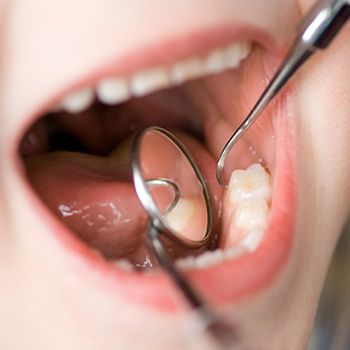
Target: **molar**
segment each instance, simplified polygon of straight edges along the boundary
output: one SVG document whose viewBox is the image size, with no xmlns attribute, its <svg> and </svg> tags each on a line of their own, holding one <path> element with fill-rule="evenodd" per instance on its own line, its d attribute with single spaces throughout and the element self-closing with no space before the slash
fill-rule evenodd
<svg viewBox="0 0 350 350">
<path fill-rule="evenodd" d="M 258 228 L 254 228 L 256 229 L 249 230 L 241 241 L 239 245 L 241 247 L 245 248 L 248 252 L 252 252 L 256 250 L 261 242 L 264 236 L 264 229 Z"/>
<path fill-rule="evenodd" d="M 224 237 L 226 248 L 233 248 L 240 247 L 249 252 L 254 251 L 262 241 L 267 224 L 270 211 L 269 204 L 271 200 L 272 187 L 269 173 L 259 164 L 254 164 L 245 170 L 236 170 L 232 173 L 226 196 L 225 207 L 225 214 L 227 236 Z"/>
<path fill-rule="evenodd" d="M 269 209 L 267 203 L 262 199 L 246 199 L 237 207 L 235 224 L 236 228 L 249 231 L 249 230 L 257 228 L 262 229 L 266 228 L 268 219 Z"/>
<path fill-rule="evenodd" d="M 239 205 L 243 201 L 248 198 L 257 199 L 262 199 L 269 203 L 271 196 L 271 191 L 270 176 L 260 164 L 253 164 L 246 170 L 235 170 L 232 174 L 230 179 L 229 188 L 229 194 L 230 200 L 233 205 Z"/>
</svg>

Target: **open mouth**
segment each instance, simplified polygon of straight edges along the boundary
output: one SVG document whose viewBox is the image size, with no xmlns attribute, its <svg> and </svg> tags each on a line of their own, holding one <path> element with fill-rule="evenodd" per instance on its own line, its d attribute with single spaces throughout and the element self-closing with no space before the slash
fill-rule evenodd
<svg viewBox="0 0 350 350">
<path fill-rule="evenodd" d="M 135 132 L 154 125 L 163 127 L 174 132 L 192 153 L 206 179 L 212 199 L 214 218 L 214 235 L 205 249 L 193 251 L 174 245 L 170 247 L 171 256 L 208 301 L 216 304 L 234 301 L 262 289 L 272 281 L 287 260 L 292 241 L 294 220 L 293 148 L 287 118 L 287 106 L 284 98 L 279 99 L 236 147 L 226 169 L 226 175 L 230 182 L 229 190 L 221 189 L 215 178 L 216 160 L 227 139 L 237 127 L 261 91 L 277 62 L 270 49 L 256 39 L 236 39 L 202 48 L 173 59 L 158 60 L 133 71 L 102 75 L 87 84 L 70 84 L 77 87 L 56 99 L 27 129 L 18 148 L 27 180 L 33 190 L 31 200 L 39 199 L 48 210 L 43 211 L 48 222 L 54 221 L 56 225 L 50 227 L 65 244 L 69 253 L 79 257 L 94 271 L 98 271 L 123 295 L 136 301 L 167 309 L 173 309 L 177 298 L 175 288 L 160 269 L 145 242 L 148 218 L 138 200 L 132 184 L 129 156 L 130 139 Z M 185 203 L 173 219 L 179 228 L 191 221 L 189 204 Z"/>
</svg>

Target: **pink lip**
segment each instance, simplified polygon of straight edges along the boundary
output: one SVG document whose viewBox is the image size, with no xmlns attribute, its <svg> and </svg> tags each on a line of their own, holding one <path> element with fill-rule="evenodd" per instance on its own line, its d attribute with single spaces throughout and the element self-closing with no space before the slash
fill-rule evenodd
<svg viewBox="0 0 350 350">
<path fill-rule="evenodd" d="M 294 186 L 294 155 L 289 126 L 286 119 L 280 120 L 277 143 L 276 145 L 277 153 L 276 157 L 277 161 L 275 172 L 274 197 L 269 224 L 264 241 L 255 252 L 232 261 L 228 261 L 216 266 L 200 270 L 187 271 L 187 275 L 189 279 L 206 300 L 215 305 L 236 302 L 243 298 L 256 293 L 269 285 L 282 269 L 288 258 L 293 239 L 295 195 Z M 177 310 L 181 303 L 178 292 L 174 288 L 172 281 L 165 275 L 161 273 L 156 275 L 145 275 L 131 274 L 114 270 L 110 278 L 110 282 L 115 285 L 116 291 L 123 296 L 154 308 L 171 311 Z M 105 273 L 109 270 L 107 266 L 102 266 Z"/>
<path fill-rule="evenodd" d="M 262 289 L 270 283 L 286 263 L 292 243 L 294 220 L 294 157 L 289 125 L 285 118 L 280 118 L 280 124 L 276 133 L 278 137 L 276 148 L 277 156 L 275 175 L 276 179 L 274 187 L 275 192 L 270 221 L 265 240 L 256 252 L 232 261 L 198 271 L 191 271 L 187 273 L 190 280 L 209 302 L 216 304 L 231 303 L 258 291 Z M 81 269 L 85 270 L 84 276 L 96 276 L 103 281 L 101 287 L 114 293 L 130 301 L 166 311 L 174 311 L 183 306 L 183 300 L 170 279 L 163 273 L 143 275 L 135 273 L 122 271 L 113 266 L 94 254 L 90 249 L 73 236 L 70 232 L 48 213 L 34 193 L 28 188 L 28 184 L 24 182 L 24 191 L 28 196 L 29 204 L 44 221 L 48 232 L 53 232 L 52 238 L 57 240 L 64 249 L 63 255 L 71 257 L 80 262 L 78 270 L 72 269 L 73 273 L 77 273 L 77 278 L 81 278 Z M 169 40 L 162 44 L 126 56 L 122 59 L 114 61 L 110 59 L 104 68 L 96 69 L 90 76 L 70 85 L 65 92 L 74 88 L 89 85 L 105 76 L 127 74 L 140 68 L 167 62 L 172 62 L 197 53 L 206 52 L 215 47 L 221 46 L 235 40 L 254 39 L 265 46 L 273 53 L 278 52 L 272 40 L 267 34 L 251 28 L 233 28 L 228 26 L 206 32 L 194 33 L 186 38 Z M 47 109 L 48 101 L 35 113 L 35 117 Z M 17 156 L 17 142 L 15 150 L 17 163 L 16 167 L 21 170 L 21 165 Z M 64 94 L 60 92 L 53 100 Z M 24 124 L 22 131 L 28 126 Z"/>
<path fill-rule="evenodd" d="M 281 56 L 283 49 L 277 45 L 270 34 L 252 26 L 235 26 L 231 24 L 190 33 L 186 37 L 172 38 L 166 38 L 160 43 L 155 44 L 121 56 L 119 52 L 113 57 L 106 58 L 105 63 L 90 67 L 88 72 L 84 76 L 76 77 L 74 81 L 67 81 L 66 85 L 57 89 L 53 95 L 45 100 L 23 121 L 17 134 L 17 139 L 13 146 L 12 153 L 17 154 L 17 145 L 22 136 L 30 125 L 36 119 L 38 115 L 42 115 L 56 105 L 61 99 L 72 91 L 78 90 L 82 87 L 93 86 L 100 80 L 107 77 L 118 76 L 127 76 L 132 73 L 148 67 L 153 67 L 159 65 L 166 65 L 197 54 L 204 54 L 217 47 L 222 47 L 232 42 L 239 41 L 249 40 L 259 44 L 268 49 L 272 56 L 279 57 Z"/>
</svg>

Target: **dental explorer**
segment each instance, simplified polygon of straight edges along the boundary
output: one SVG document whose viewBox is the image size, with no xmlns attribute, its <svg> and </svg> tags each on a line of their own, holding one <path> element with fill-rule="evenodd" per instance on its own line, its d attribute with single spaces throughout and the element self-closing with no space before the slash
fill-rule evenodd
<svg viewBox="0 0 350 350">
<path fill-rule="evenodd" d="M 232 148 L 240 138 L 258 118 L 269 103 L 280 91 L 298 70 L 317 50 L 327 48 L 350 17 L 350 0 L 319 0 L 302 21 L 300 26 L 299 33 L 286 58 L 273 78 L 256 103 L 251 111 L 243 122 L 230 138 L 224 147 L 217 163 L 216 175 L 218 183 L 224 187 L 228 187 L 223 177 L 223 172 L 226 160 Z"/>
</svg>

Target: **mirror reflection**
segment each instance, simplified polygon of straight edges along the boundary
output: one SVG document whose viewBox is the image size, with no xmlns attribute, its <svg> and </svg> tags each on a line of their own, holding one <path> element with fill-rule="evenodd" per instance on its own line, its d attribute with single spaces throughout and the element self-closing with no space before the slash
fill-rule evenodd
<svg viewBox="0 0 350 350">
<path fill-rule="evenodd" d="M 179 239 L 188 243 L 201 242 L 206 238 L 209 230 L 210 220 L 208 213 L 208 207 L 203 186 L 195 170 L 187 156 L 169 135 L 164 134 L 164 130 L 156 128 L 152 128 L 145 131 L 139 144 L 139 166 L 145 183 L 160 216 L 163 224 L 171 234 L 175 235 Z"/>
</svg>

